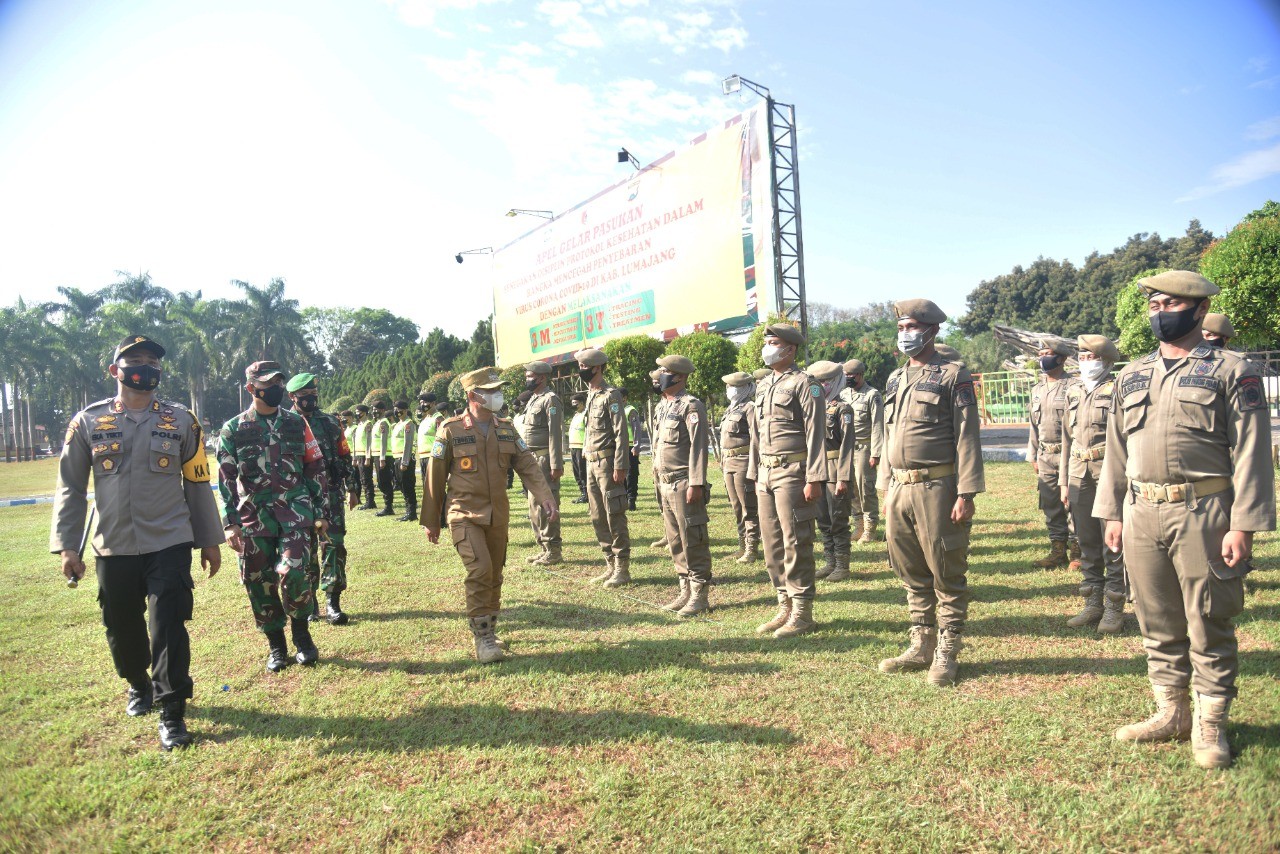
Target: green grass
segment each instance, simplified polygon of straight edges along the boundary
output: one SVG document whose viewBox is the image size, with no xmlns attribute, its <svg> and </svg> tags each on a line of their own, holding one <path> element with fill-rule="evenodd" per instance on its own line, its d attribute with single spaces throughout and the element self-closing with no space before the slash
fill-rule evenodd
<svg viewBox="0 0 1280 854">
<path fill-rule="evenodd" d="M 213 581 L 198 579 L 192 635 L 196 693 L 188 718 L 200 741 L 186 753 L 167 755 L 156 748 L 155 716 L 136 721 L 123 715 L 124 686 L 111 669 L 91 582 L 68 591 L 46 552 L 50 506 L 0 509 L 0 675 L 0 850 L 181 849 L 794 850 L 799 848 L 945 850 L 1274 850 L 1280 843 L 1280 564 L 1275 536 L 1264 537 L 1240 627 L 1242 675 L 1230 733 L 1238 762 L 1225 774 L 1200 771 L 1186 745 L 1119 746 L 1113 729 L 1150 712 L 1144 657 L 1132 622 L 1123 638 L 1105 639 L 1063 625 L 1078 605 L 1071 573 L 1030 569 L 1046 543 L 1026 465 L 991 465 L 979 506 L 970 577 L 974 598 L 958 687 L 934 690 L 919 675 L 884 676 L 875 663 L 903 645 L 907 616 L 903 595 L 877 548 L 857 547 L 852 581 L 819 587 L 817 634 L 790 643 L 757 638 L 752 629 L 772 611 L 762 567 L 724 561 L 734 539 L 721 488 L 712 507 L 718 574 L 713 618 L 684 622 L 645 603 L 663 602 L 674 583 L 666 560 L 646 545 L 660 533 L 650 489 L 641 487 L 641 511 L 631 514 L 636 583 L 622 595 L 583 584 L 599 567 L 583 505 L 565 504 L 568 563 L 554 575 L 522 564 L 532 545 L 527 525 L 514 522 L 502 627 L 516 658 L 498 666 L 474 665 L 462 610 L 461 566 L 452 548 L 429 546 L 417 526 L 351 513 L 350 626 L 316 628 L 322 664 L 271 676 L 232 562 Z"/>
<path fill-rule="evenodd" d="M 58 458 L 49 458 L 32 462 L 14 463 L 0 463 L 0 499 L 22 498 L 54 495 L 58 473 Z"/>
</svg>

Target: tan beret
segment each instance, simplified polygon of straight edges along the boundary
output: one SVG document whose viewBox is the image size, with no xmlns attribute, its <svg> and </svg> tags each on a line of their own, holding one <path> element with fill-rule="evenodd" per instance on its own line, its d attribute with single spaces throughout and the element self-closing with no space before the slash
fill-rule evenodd
<svg viewBox="0 0 1280 854">
<path fill-rule="evenodd" d="M 533 361 L 526 363 L 524 367 L 527 372 L 533 373 L 539 375 L 549 375 L 553 372 L 550 365 L 543 361 Z"/>
<path fill-rule="evenodd" d="M 753 374 L 753 379 L 758 382 L 773 373 L 772 369 L 767 367 L 756 370 Z"/>
<path fill-rule="evenodd" d="M 1056 338 L 1052 339 L 1048 338 L 1044 338 L 1039 340 L 1039 349 L 1048 349 L 1056 354 L 1070 359 L 1076 355 L 1076 351 L 1071 347 L 1070 342 L 1064 339 Z"/>
<path fill-rule="evenodd" d="M 911 299 L 897 302 L 892 306 L 897 319 L 912 318 L 924 324 L 941 324 L 947 320 L 947 316 L 937 304 L 928 299 Z"/>
<path fill-rule="evenodd" d="M 855 358 L 844 363 L 843 370 L 846 375 L 865 374 L 866 368 L 865 364 L 860 360 Z"/>
<path fill-rule="evenodd" d="M 1228 317 L 1222 313 L 1209 312 L 1204 316 L 1202 327 L 1203 331 L 1215 333 L 1225 339 L 1230 339 L 1236 337 L 1236 333 Z"/>
<path fill-rule="evenodd" d="M 805 345 L 805 338 L 798 327 L 791 324 L 778 322 L 768 325 L 765 331 L 766 336 L 774 336 L 789 344 L 800 346 Z"/>
<path fill-rule="evenodd" d="M 591 367 L 606 364 L 608 360 L 603 350 L 596 348 L 585 348 L 574 353 L 574 359 L 580 364 Z"/>
<path fill-rule="evenodd" d="M 655 363 L 670 372 L 676 374 L 692 374 L 694 371 L 694 363 L 688 358 L 682 355 L 670 354 L 655 359 Z"/>
<path fill-rule="evenodd" d="M 832 381 L 838 376 L 842 374 L 842 364 L 826 360 L 821 360 L 811 364 L 806 368 L 806 372 L 814 379 L 821 383 L 826 383 Z"/>
<path fill-rule="evenodd" d="M 749 374 L 740 371 L 726 375 L 721 378 L 726 386 L 735 387 L 747 385 L 753 382 L 753 377 Z"/>
<path fill-rule="evenodd" d="M 1138 280 L 1138 286 L 1148 295 L 1158 293 L 1170 296 L 1194 299 L 1209 297 L 1219 294 L 1220 289 L 1208 279 L 1194 272 L 1178 270 L 1173 270 Z"/>
<path fill-rule="evenodd" d="M 494 367 L 483 367 L 463 375 L 459 381 L 463 390 L 468 392 L 476 389 L 489 390 L 501 388 L 502 382 L 499 372 Z"/>
<path fill-rule="evenodd" d="M 1077 337 L 1077 344 L 1080 351 L 1087 351 L 1093 354 L 1103 361 L 1112 364 L 1120 361 L 1121 356 L 1115 344 L 1106 336 L 1094 334 L 1084 334 Z"/>
</svg>

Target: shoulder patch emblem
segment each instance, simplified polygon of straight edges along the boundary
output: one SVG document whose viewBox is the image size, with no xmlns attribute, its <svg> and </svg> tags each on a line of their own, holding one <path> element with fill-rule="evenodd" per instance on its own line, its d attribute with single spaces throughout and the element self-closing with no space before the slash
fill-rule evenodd
<svg viewBox="0 0 1280 854">
<path fill-rule="evenodd" d="M 617 413 L 619 410 L 619 404 L 615 403 L 611 403 L 609 408 L 611 413 Z"/>
<path fill-rule="evenodd" d="M 843 422 L 846 426 L 851 425 L 853 420 L 852 413 L 846 412 L 843 416 Z"/>
<path fill-rule="evenodd" d="M 954 402 L 957 407 L 968 407 L 976 404 L 976 397 L 974 385 L 972 381 L 957 383 L 954 389 L 953 398 Z"/>
<path fill-rule="evenodd" d="M 811 396 L 815 399 L 820 399 L 822 396 L 822 392 L 821 388 L 818 384 L 814 384 L 810 386 L 810 390 Z"/>
<path fill-rule="evenodd" d="M 688 414 L 687 418 L 687 422 L 690 427 L 696 426 L 699 422 L 699 414 L 695 411 L 693 411 Z"/>
<path fill-rule="evenodd" d="M 440 439 L 436 439 L 433 444 L 431 451 L 432 457 L 439 459 L 444 457 L 444 444 Z"/>
<path fill-rule="evenodd" d="M 1241 411 L 1252 411 L 1264 408 L 1266 404 L 1266 400 L 1260 377 L 1251 375 L 1241 377 L 1237 385 L 1238 404 Z"/>
<path fill-rule="evenodd" d="M 1221 362 L 1218 360 L 1201 360 L 1196 363 L 1192 369 L 1192 375 L 1197 377 L 1210 376 L 1215 373 Z"/>
<path fill-rule="evenodd" d="M 557 407 L 553 404 L 548 407 L 548 415 L 555 415 L 557 411 Z"/>
</svg>

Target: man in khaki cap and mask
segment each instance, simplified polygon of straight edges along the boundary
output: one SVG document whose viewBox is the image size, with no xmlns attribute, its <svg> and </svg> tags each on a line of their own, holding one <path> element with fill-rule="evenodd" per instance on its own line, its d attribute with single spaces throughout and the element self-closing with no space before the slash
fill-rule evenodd
<svg viewBox="0 0 1280 854">
<path fill-rule="evenodd" d="M 1060 466 L 1068 390 L 1080 385 L 1078 380 L 1065 374 L 1066 360 L 1075 354 L 1068 341 L 1043 340 L 1038 355 L 1038 366 L 1045 376 L 1031 390 L 1027 458 L 1036 474 L 1040 508 L 1045 518 L 1050 540 L 1050 554 L 1033 562 L 1033 566 L 1046 569 L 1068 565 L 1069 517 L 1060 500 Z"/>
<path fill-rule="evenodd" d="M 489 366 L 464 374 L 459 381 L 468 402 L 465 414 L 446 419 L 439 425 L 428 462 L 419 521 L 431 543 L 438 545 L 443 512 L 452 541 L 466 569 L 465 590 L 467 613 L 478 663 L 503 661 L 508 646 L 495 634 L 501 607 L 501 590 L 509 536 L 510 510 L 506 481 L 508 469 L 513 467 L 548 519 L 554 521 L 559 516 L 554 497 L 535 456 L 519 437 L 511 421 L 494 414 L 503 407 L 502 380 L 497 370 Z"/>
<path fill-rule="evenodd" d="M 980 442 L 980 420 L 971 376 L 966 367 L 937 355 L 933 343 L 946 316 L 936 304 L 921 298 L 895 303 L 898 349 L 910 358 L 890 376 L 885 391 L 885 464 L 878 468 L 878 485 L 887 488 L 885 515 L 890 564 L 906 588 L 912 623 L 908 648 L 902 655 L 879 662 L 883 673 L 928 669 L 928 682 L 939 687 L 954 684 L 968 601 L 967 575 L 970 532 L 974 510 L 973 496 L 985 488 Z"/>
<path fill-rule="evenodd" d="M 818 527 L 824 537 L 824 566 L 815 572 L 816 578 L 837 582 L 850 578 L 851 531 L 849 526 L 855 445 L 852 408 L 840 398 L 845 382 L 842 364 L 819 360 L 808 367 L 808 374 L 821 385 L 823 393 L 825 453 L 828 479 L 819 502 Z"/>
<path fill-rule="evenodd" d="M 855 522 L 854 533 L 859 534 L 858 543 L 870 543 L 875 541 L 879 510 L 875 468 L 879 463 L 882 452 L 883 424 L 883 400 L 880 392 L 865 380 L 866 366 L 860 359 L 851 359 L 842 365 L 847 385 L 840 397 L 851 406 L 853 413 L 854 453 L 854 480 L 852 485 L 851 508 Z"/>
<path fill-rule="evenodd" d="M 580 379 L 588 386 L 585 446 L 583 451 L 587 461 L 587 488 L 590 514 L 597 538 L 607 563 L 606 571 L 589 580 L 613 587 L 629 584 L 631 580 L 629 569 L 631 547 L 627 517 L 627 473 L 631 464 L 627 423 L 619 390 L 605 382 L 604 369 L 608 359 L 602 349 L 588 348 L 574 353 Z"/>
<path fill-rule="evenodd" d="M 786 639 L 815 629 L 813 603 L 816 592 L 813 550 L 815 520 L 827 475 L 823 433 L 822 390 L 819 384 L 795 365 L 796 356 L 805 339 L 799 329 L 783 322 L 767 326 L 761 355 L 772 372 L 758 383 L 755 398 L 756 419 L 751 423 L 752 443 L 748 476 L 755 481 L 766 568 L 777 595 L 779 609 L 772 619 L 757 628 L 757 633 Z"/>
<path fill-rule="evenodd" d="M 1123 551 L 1148 664 L 1148 672 L 1158 708 L 1150 719 L 1118 729 L 1117 740 L 1138 742 L 1191 739 L 1195 761 L 1205 768 L 1226 768 L 1232 760 L 1225 732 L 1238 670 L 1237 645 L 1233 619 L 1243 608 L 1243 576 L 1249 571 L 1254 532 L 1275 530 L 1276 514 L 1267 401 L 1258 368 L 1232 351 L 1212 348 L 1202 338 L 1202 320 L 1218 287 L 1197 273 L 1170 271 L 1140 280 L 1158 350 L 1127 365 L 1117 376 L 1094 515 L 1106 521 L 1105 546 Z M 1196 702 L 1193 716 L 1187 686 L 1194 687 Z"/>
<path fill-rule="evenodd" d="M 744 372 L 736 372 L 722 377 L 725 384 L 728 405 L 722 419 L 720 436 L 721 464 L 728 500 L 733 511 L 739 538 L 739 549 L 733 558 L 740 563 L 750 563 L 759 560 L 760 534 L 755 483 L 747 477 L 751 447 L 751 422 L 755 417 L 755 409 L 752 403 L 754 384 L 752 377 Z"/>
<path fill-rule="evenodd" d="M 546 362 L 534 361 L 525 365 L 525 390 L 531 395 L 524 409 L 524 420 L 526 440 L 530 450 L 534 455 L 551 490 L 558 510 L 560 482 L 563 474 L 564 441 L 563 418 L 563 406 L 559 398 L 549 386 L 551 367 Z M 529 563 L 547 566 L 562 564 L 562 544 L 559 518 L 550 519 L 529 491 L 529 518 L 536 540 L 541 548 L 541 552 L 528 558 Z"/>
<path fill-rule="evenodd" d="M 1227 348 L 1232 338 L 1236 337 L 1236 333 L 1228 317 L 1220 313 L 1210 312 L 1205 315 L 1202 325 L 1202 332 L 1205 341 L 1215 348 Z"/>
<path fill-rule="evenodd" d="M 1103 540 L 1104 524 L 1092 516 L 1098 481 L 1103 466 L 1107 424 L 1115 386 L 1111 376 L 1112 367 L 1120 358 L 1119 351 L 1109 339 L 1100 335 L 1080 335 L 1077 340 L 1082 382 L 1069 388 L 1063 436 L 1060 501 L 1071 513 L 1081 552 L 1080 567 L 1083 577 L 1080 593 L 1085 599 L 1083 610 L 1066 622 L 1072 629 L 1094 624 L 1100 634 L 1119 634 L 1123 628 L 1125 595 L 1123 558 L 1121 554 L 1104 548 Z"/>
</svg>

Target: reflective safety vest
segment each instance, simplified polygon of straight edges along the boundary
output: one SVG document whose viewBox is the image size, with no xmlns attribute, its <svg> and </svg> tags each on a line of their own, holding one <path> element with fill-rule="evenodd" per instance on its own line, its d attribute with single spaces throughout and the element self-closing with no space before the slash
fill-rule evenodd
<svg viewBox="0 0 1280 854">
<path fill-rule="evenodd" d="M 438 426 L 444 418 L 443 414 L 437 412 L 425 417 L 418 426 L 417 433 L 417 454 L 419 458 L 429 457 L 432 451 Z"/>
<path fill-rule="evenodd" d="M 369 450 L 370 456 L 377 457 L 390 456 L 390 446 L 388 440 L 387 448 L 384 455 L 383 437 L 385 433 L 389 441 L 390 425 L 390 420 L 384 417 L 374 422 L 373 427 L 370 433 L 370 446 Z"/>
<path fill-rule="evenodd" d="M 343 429 L 343 433 L 346 443 L 354 456 L 354 447 L 355 425 L 350 425 Z"/>
<path fill-rule="evenodd" d="M 405 435 L 408 422 L 403 420 L 395 422 L 391 428 L 389 448 L 392 455 L 397 458 L 402 458 L 405 448 Z"/>
<path fill-rule="evenodd" d="M 586 430 L 585 419 L 585 412 L 577 412 L 571 420 L 569 431 L 569 444 L 571 448 L 582 448 L 585 444 L 585 434 Z"/>
<path fill-rule="evenodd" d="M 354 456 L 367 456 L 367 422 L 359 422 L 351 428 L 352 432 L 352 436 L 349 442 Z"/>
<path fill-rule="evenodd" d="M 626 417 L 628 436 L 628 445 L 635 445 L 636 439 L 634 424 L 637 413 L 636 408 L 629 404 L 624 405 L 624 413 Z"/>
</svg>

